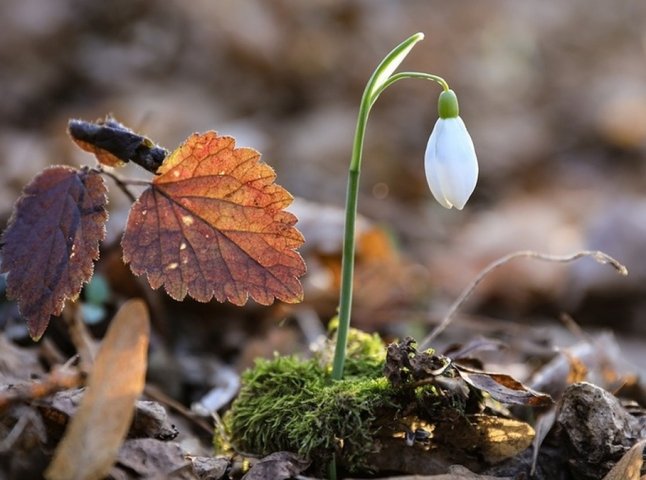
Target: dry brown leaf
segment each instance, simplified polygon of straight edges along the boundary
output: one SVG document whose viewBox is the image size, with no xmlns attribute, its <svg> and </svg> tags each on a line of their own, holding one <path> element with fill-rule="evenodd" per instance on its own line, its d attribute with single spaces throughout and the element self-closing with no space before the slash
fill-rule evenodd
<svg viewBox="0 0 646 480">
<path fill-rule="evenodd" d="M 526 423 L 511 419 L 487 415 L 477 415 L 472 420 L 480 437 L 480 447 L 483 453 L 485 460 L 489 463 L 497 463 L 505 459 L 513 457 L 529 447 L 535 435 L 533 428 Z"/>
<path fill-rule="evenodd" d="M 128 438 L 153 438 L 161 440 L 172 440 L 178 435 L 178 431 L 169 418 L 166 410 L 159 402 L 139 400 L 135 404 L 134 416 L 128 432 Z M 63 436 L 64 429 L 77 412 L 83 396 L 84 389 L 68 389 L 64 390 L 39 401 L 38 408 L 50 435 L 57 436 L 56 440 Z"/>
<path fill-rule="evenodd" d="M 45 474 L 48 480 L 100 479 L 108 474 L 131 423 L 135 402 L 144 389 L 149 335 L 149 318 L 145 304 L 140 300 L 131 300 L 123 305 L 113 320 L 104 339 L 88 381 L 88 386 L 80 405 L 55 453 L 54 458 Z"/>
<path fill-rule="evenodd" d="M 224 456 L 216 457 L 189 457 L 187 458 L 192 462 L 193 471 L 200 480 L 214 480 L 231 478 L 226 474 L 231 466 L 232 460 L 229 458 Z"/>
<path fill-rule="evenodd" d="M 275 452 L 263 458 L 257 463 L 244 475 L 243 480 L 262 480 L 270 478 L 274 480 L 285 480 L 299 474 L 309 467 L 310 461 L 290 452 Z"/>
<path fill-rule="evenodd" d="M 551 406 L 553 402 L 550 396 L 533 390 L 506 374 L 479 371 L 462 366 L 458 366 L 456 370 L 463 380 L 479 390 L 485 391 L 490 394 L 492 398 L 503 403 L 537 407 L 544 406 Z"/>
<path fill-rule="evenodd" d="M 191 463 L 178 443 L 163 441 L 151 438 L 127 439 L 119 450 L 116 464 L 109 474 L 113 477 L 117 477 L 117 471 L 124 471 L 130 473 L 124 478 L 166 479 L 171 478 L 176 480 L 193 479 L 197 478 L 190 473 Z"/>
<path fill-rule="evenodd" d="M 646 438 L 637 443 L 629 450 L 628 450 L 615 466 L 607 473 L 603 480 L 640 480 L 640 473 L 643 462 L 643 454 L 644 446 L 646 446 Z"/>
</svg>

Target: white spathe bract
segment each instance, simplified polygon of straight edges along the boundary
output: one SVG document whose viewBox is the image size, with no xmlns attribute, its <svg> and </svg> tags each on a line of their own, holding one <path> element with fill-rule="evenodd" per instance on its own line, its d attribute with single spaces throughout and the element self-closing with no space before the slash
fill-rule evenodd
<svg viewBox="0 0 646 480">
<path fill-rule="evenodd" d="M 436 200 L 443 206 L 449 209 L 453 207 L 462 210 L 475 188 L 478 175 L 478 165 L 474 145 L 462 119 L 458 116 L 451 118 L 439 118 L 436 123 L 429 139 L 425 154 L 425 168 L 427 180 L 431 191 Z"/>
</svg>

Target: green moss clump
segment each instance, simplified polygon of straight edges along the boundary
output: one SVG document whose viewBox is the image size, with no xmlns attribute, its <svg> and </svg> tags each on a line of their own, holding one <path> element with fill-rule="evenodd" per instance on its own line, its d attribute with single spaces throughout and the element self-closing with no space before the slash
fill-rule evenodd
<svg viewBox="0 0 646 480">
<path fill-rule="evenodd" d="M 348 341 L 346 354 L 345 371 L 345 376 L 350 377 L 354 376 L 368 378 L 378 378 L 383 376 L 383 369 L 386 356 L 386 350 L 382 340 L 377 333 L 369 334 L 358 329 L 350 328 L 348 335 Z M 333 351 L 332 346 L 329 350 Z"/>
<path fill-rule="evenodd" d="M 298 453 L 311 459 L 315 466 L 322 467 L 332 459 L 333 454 L 351 470 L 364 468 L 365 456 L 373 450 L 374 423 L 381 408 L 394 407 L 394 392 L 381 373 L 385 356 L 383 344 L 378 336 L 355 331 L 350 338 L 346 378 L 333 383 L 327 370 L 318 359 L 303 360 L 292 356 L 257 361 L 254 367 L 243 374 L 241 392 L 224 420 L 231 440 L 237 450 L 260 455 L 284 450 Z"/>
</svg>

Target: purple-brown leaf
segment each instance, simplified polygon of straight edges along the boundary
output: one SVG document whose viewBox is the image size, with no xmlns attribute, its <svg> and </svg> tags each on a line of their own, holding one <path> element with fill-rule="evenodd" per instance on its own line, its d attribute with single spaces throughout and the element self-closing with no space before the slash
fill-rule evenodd
<svg viewBox="0 0 646 480">
<path fill-rule="evenodd" d="M 8 272 L 7 283 L 7 296 L 17 300 L 22 316 L 26 319 L 30 336 L 37 341 L 45 331 L 51 315 L 60 315 L 67 299 L 75 299 L 79 294 L 83 284 L 89 280 L 93 273 L 93 261 L 99 257 L 99 244 L 105 235 L 105 225 L 108 215 L 105 207 L 107 202 L 106 190 L 102 177 L 92 170 L 79 170 L 65 166 L 54 166 L 43 171 L 28 184 L 14 206 L 13 212 L 7 228 L 2 236 L 2 272 Z"/>
</svg>

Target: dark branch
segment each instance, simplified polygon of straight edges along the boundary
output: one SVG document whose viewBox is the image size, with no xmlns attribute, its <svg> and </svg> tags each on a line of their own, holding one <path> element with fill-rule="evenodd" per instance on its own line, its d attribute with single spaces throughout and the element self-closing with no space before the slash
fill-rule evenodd
<svg viewBox="0 0 646 480">
<path fill-rule="evenodd" d="M 116 163 L 120 161 L 126 163 L 131 161 L 154 174 L 161 165 L 168 154 L 167 150 L 156 144 L 146 137 L 136 133 L 109 116 L 104 120 L 93 122 L 73 119 L 68 122 L 68 130 L 71 137 L 81 148 L 94 154 L 99 158 L 107 156 Z"/>
</svg>

